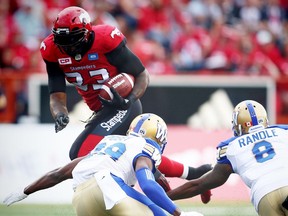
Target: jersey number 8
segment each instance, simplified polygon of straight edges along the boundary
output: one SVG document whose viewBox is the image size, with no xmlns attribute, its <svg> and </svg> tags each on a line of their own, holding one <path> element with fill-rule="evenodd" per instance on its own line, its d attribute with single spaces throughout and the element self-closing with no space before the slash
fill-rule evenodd
<svg viewBox="0 0 288 216">
<path fill-rule="evenodd" d="M 253 153 L 258 163 L 262 163 L 273 158 L 276 154 L 273 147 L 272 147 L 271 143 L 270 143 L 266 141 L 262 141 L 260 142 L 255 144 L 252 150 Z"/>
</svg>

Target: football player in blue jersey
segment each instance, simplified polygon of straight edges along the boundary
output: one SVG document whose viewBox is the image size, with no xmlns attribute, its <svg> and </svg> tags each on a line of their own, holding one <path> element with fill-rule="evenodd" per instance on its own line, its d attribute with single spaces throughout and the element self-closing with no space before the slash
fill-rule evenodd
<svg viewBox="0 0 288 216">
<path fill-rule="evenodd" d="M 166 216 L 166 212 L 176 216 L 204 216 L 197 212 L 182 212 L 167 195 L 162 187 L 155 181 L 154 174 L 161 161 L 161 156 L 167 143 L 167 127 L 162 118 L 154 114 L 146 113 L 138 116 L 132 121 L 126 135 L 109 135 L 104 137 L 100 142 L 88 155 L 83 158 L 78 158 L 72 161 L 63 167 L 52 171 L 40 178 L 20 192 L 13 193 L 4 200 L 5 204 L 10 205 L 25 198 L 30 194 L 42 189 L 49 188 L 66 179 L 73 178 L 73 186 L 74 194 L 72 203 L 77 215 L 78 216 L 96 216 L 103 215 L 118 216 L 122 215 L 129 216 Z M 137 181 L 144 194 L 133 188 Z"/>
<path fill-rule="evenodd" d="M 195 180 L 192 180 L 168 192 L 168 196 L 173 200 L 183 199 L 195 196 L 206 190 L 215 188 L 224 184 L 232 173 L 238 174 L 244 182 L 251 190 L 251 201 L 260 216 L 288 216 L 288 142 L 288 125 L 277 125 L 269 126 L 266 110 L 260 103 L 252 100 L 244 100 L 235 107 L 232 118 L 234 136 L 220 143 L 217 147 L 217 163 L 212 170 Z"/>
</svg>

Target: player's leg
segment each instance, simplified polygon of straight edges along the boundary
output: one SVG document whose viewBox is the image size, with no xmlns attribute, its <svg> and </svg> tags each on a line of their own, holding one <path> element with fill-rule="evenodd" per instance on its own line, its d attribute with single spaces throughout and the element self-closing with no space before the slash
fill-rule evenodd
<svg viewBox="0 0 288 216">
<path fill-rule="evenodd" d="M 130 197 L 127 197 L 122 200 L 110 210 L 106 211 L 108 212 L 110 216 L 124 216 L 122 215 L 129 216 L 136 216 L 134 215 L 141 216 L 151 216 L 155 215 L 153 213 L 149 207 L 142 203 Z"/>
<path fill-rule="evenodd" d="M 88 154 L 99 142 L 103 137 L 102 135 L 92 134 L 93 128 L 94 130 L 93 125 L 87 125 L 83 131 L 81 133 L 76 139 L 72 145 L 69 152 L 69 156 L 71 160 L 75 159 L 75 158 L 84 156 Z"/>
<path fill-rule="evenodd" d="M 288 186 L 278 189 L 273 191 L 264 196 L 260 201 L 258 207 L 258 212 L 259 216 L 273 215 L 274 216 L 287 216 L 288 214 L 288 209 L 284 208 L 282 205 L 282 204 L 285 200 L 287 198 L 288 192 Z"/>
<path fill-rule="evenodd" d="M 82 132 L 77 138 L 72 145 L 69 154 L 71 160 L 79 157 L 87 155 L 99 142 L 103 137 L 107 135 L 116 134 L 125 135 L 128 129 L 130 124 L 135 117 L 142 113 L 142 107 L 141 102 L 137 99 L 128 110 L 117 110 L 108 107 L 103 109 L 94 115 L 94 116 L 87 124 Z"/>
<path fill-rule="evenodd" d="M 83 183 L 77 187 L 74 193 L 72 201 L 73 207 L 75 209 L 77 216 L 92 216 L 97 215 L 106 216 L 110 215 L 106 212 L 105 202 L 104 204 L 103 196 L 102 192 L 97 183 L 95 178 L 91 178 L 91 179 L 84 183 Z"/>
<path fill-rule="evenodd" d="M 73 197 L 72 203 L 77 215 L 78 216 L 93 216 L 97 215 L 106 216 L 119 216 L 123 215 L 128 216 L 152 216 L 154 215 L 151 209 L 146 205 L 131 197 L 127 197 L 123 199 L 107 211 L 102 191 L 97 183 L 96 178 L 91 178 L 91 179 L 81 184 L 77 187 Z M 141 196 L 145 196 L 142 193 Z M 130 188 L 133 190 L 135 189 Z"/>
</svg>

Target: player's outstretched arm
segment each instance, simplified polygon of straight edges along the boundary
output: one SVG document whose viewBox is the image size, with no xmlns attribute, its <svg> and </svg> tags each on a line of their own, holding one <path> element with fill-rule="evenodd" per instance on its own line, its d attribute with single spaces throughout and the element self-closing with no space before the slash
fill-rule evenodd
<svg viewBox="0 0 288 216">
<path fill-rule="evenodd" d="M 185 199 L 188 198 L 193 197 L 202 193 L 206 191 L 220 186 L 224 184 L 227 180 L 230 175 L 233 171 L 230 165 L 226 164 L 216 164 L 214 168 L 199 178 L 194 180 L 191 180 L 176 188 L 167 192 L 167 195 L 173 200 Z"/>
<path fill-rule="evenodd" d="M 84 158 L 82 156 L 81 158 L 77 158 L 72 161 L 66 165 L 60 168 L 55 169 L 47 173 L 31 184 L 27 186 L 24 190 L 14 192 L 10 194 L 4 199 L 3 203 L 9 206 L 14 203 L 22 200 L 26 198 L 31 194 L 40 190 L 46 189 L 52 187 L 65 180 L 72 178 L 72 171 L 77 164 Z"/>
<path fill-rule="evenodd" d="M 151 170 L 153 166 L 150 158 L 140 156 L 137 160 L 135 166 L 135 170 L 137 179 L 140 187 L 146 196 L 153 202 L 158 206 L 170 213 L 170 214 L 175 216 L 179 216 L 181 215 L 181 211 L 180 210 L 172 201 L 166 194 L 163 188 L 156 182 Z"/>
</svg>

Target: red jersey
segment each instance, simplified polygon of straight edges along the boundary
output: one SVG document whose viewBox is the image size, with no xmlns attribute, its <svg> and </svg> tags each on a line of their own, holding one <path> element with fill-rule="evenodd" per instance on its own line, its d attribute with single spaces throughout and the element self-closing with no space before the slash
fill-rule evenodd
<svg viewBox="0 0 288 216">
<path fill-rule="evenodd" d="M 95 32 L 95 38 L 92 47 L 78 61 L 74 58 L 61 51 L 53 41 L 53 34 L 49 35 L 42 43 L 40 48 L 43 59 L 49 62 L 57 63 L 65 75 L 67 81 L 75 86 L 78 92 L 82 97 L 92 111 L 97 111 L 101 109 L 102 105 L 98 98 L 99 90 L 103 82 L 109 78 L 112 77 L 121 72 L 117 70 L 117 68 L 109 63 L 105 55 L 115 49 L 122 42 L 126 43 L 125 36 L 115 27 L 107 25 L 100 25 L 96 26 L 91 29 Z"/>
</svg>

